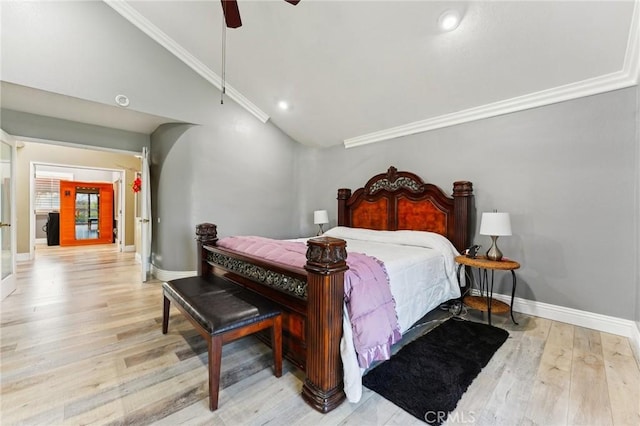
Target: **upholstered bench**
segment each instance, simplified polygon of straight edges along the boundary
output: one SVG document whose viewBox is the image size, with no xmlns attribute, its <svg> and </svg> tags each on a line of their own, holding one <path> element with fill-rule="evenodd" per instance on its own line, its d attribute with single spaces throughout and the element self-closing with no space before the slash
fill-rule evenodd
<svg viewBox="0 0 640 426">
<path fill-rule="evenodd" d="M 282 320 L 280 310 L 265 298 L 224 278 L 216 276 L 199 276 L 173 280 L 163 283 L 164 302 L 162 331 L 165 335 L 168 330 L 169 313 L 171 300 L 175 304 L 207 342 L 208 348 L 209 392 L 209 407 L 212 412 L 218 408 L 218 401 L 222 345 L 233 340 L 249 335 L 264 329 L 271 328 L 271 338 L 274 361 L 275 376 L 280 377 L 282 373 Z"/>
</svg>

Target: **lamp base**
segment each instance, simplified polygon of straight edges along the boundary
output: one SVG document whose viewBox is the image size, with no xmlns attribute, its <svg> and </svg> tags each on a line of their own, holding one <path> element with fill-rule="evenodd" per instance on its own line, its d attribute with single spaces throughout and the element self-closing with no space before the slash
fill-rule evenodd
<svg viewBox="0 0 640 426">
<path fill-rule="evenodd" d="M 499 261 L 503 258 L 503 254 L 502 253 L 497 246 L 497 240 L 498 236 L 491 236 L 492 242 L 491 246 L 487 252 L 486 255 L 487 259 L 495 261 Z"/>
<path fill-rule="evenodd" d="M 324 232 L 323 229 L 323 225 L 321 224 L 319 224 L 319 229 L 317 234 L 315 235 L 318 236 L 322 236 Z"/>
</svg>

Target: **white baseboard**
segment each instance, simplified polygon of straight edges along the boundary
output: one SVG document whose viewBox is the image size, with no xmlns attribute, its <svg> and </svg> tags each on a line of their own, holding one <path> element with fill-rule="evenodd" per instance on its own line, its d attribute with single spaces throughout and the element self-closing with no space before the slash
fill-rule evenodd
<svg viewBox="0 0 640 426">
<path fill-rule="evenodd" d="M 595 330 L 618 335 L 628 338 L 637 362 L 640 366 L 640 323 L 630 320 L 575 309 L 521 298 L 515 296 L 513 304 L 513 311 L 552 320 L 566 323 Z M 510 295 L 499 294 L 493 293 L 494 298 L 509 304 L 511 299 Z M 470 294 L 478 296 L 481 293 L 476 289 L 472 289 Z"/>
<path fill-rule="evenodd" d="M 157 279 L 161 281 L 170 281 L 170 280 L 195 276 L 197 275 L 197 271 L 169 271 L 158 268 L 152 264 L 151 267 L 151 274 Z"/>
<path fill-rule="evenodd" d="M 124 248 L 124 252 L 136 252 L 135 245 L 126 246 L 125 244 Z"/>
<path fill-rule="evenodd" d="M 539 317 L 605 332 L 622 336 L 632 339 L 634 335 L 634 329 L 636 334 L 638 331 L 635 321 L 575 309 L 521 298 L 515 296 L 513 307 L 514 312 L 518 312 Z M 508 304 L 510 303 L 511 296 L 493 293 L 493 297 Z M 473 289 L 471 294 L 479 295 L 478 289 Z"/>
<path fill-rule="evenodd" d="M 32 260 L 30 253 L 17 253 L 16 256 L 16 262 L 23 262 Z"/>
<path fill-rule="evenodd" d="M 47 238 L 35 238 L 35 244 L 47 244 L 48 240 Z"/>
<path fill-rule="evenodd" d="M 631 344 L 632 349 L 636 358 L 638 364 L 640 367 L 640 322 L 635 322 L 633 327 L 632 336 L 629 337 Z"/>
</svg>

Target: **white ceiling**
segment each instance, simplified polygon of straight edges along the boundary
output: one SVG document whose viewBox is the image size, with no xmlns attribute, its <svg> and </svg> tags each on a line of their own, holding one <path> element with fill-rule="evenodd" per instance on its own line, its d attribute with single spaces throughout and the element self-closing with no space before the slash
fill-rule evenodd
<svg viewBox="0 0 640 426">
<path fill-rule="evenodd" d="M 238 0 L 243 27 L 226 31 L 226 67 L 227 93 L 263 121 L 269 120 L 298 142 L 314 146 L 359 145 L 633 85 L 638 82 L 638 8 L 635 1 L 323 1 L 303 0 L 295 7 L 282 0 L 264 1 Z M 105 1 L 107 4 L 186 63 L 217 87 L 221 73 L 222 18 L 220 1 Z M 461 25 L 452 32 L 441 32 L 437 26 L 438 17 L 447 9 L 457 9 L 462 15 Z M 291 109 L 283 112 L 276 105 L 283 98 L 291 104 Z M 154 120 L 141 116 L 146 126 L 154 126 Z"/>
</svg>

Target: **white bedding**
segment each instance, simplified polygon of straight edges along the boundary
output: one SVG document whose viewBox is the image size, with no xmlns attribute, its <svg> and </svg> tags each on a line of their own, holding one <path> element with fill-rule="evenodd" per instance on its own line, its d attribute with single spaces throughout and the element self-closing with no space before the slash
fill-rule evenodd
<svg viewBox="0 0 640 426">
<path fill-rule="evenodd" d="M 454 258 L 459 254 L 448 239 L 438 234 L 418 231 L 378 231 L 341 227 L 336 227 L 327 231 L 324 235 L 344 239 L 347 243 L 347 252 L 360 252 L 376 258 L 383 262 L 387 271 L 390 281 L 391 292 L 395 300 L 400 330 L 403 334 L 420 318 L 443 302 L 461 296 L 456 276 Z M 344 387 L 349 402 L 358 402 L 362 394 L 362 385 L 361 378 L 363 371 L 358 365 L 351 333 L 351 325 L 345 308 L 343 335 L 341 343 L 341 352 L 344 369 Z"/>
</svg>

